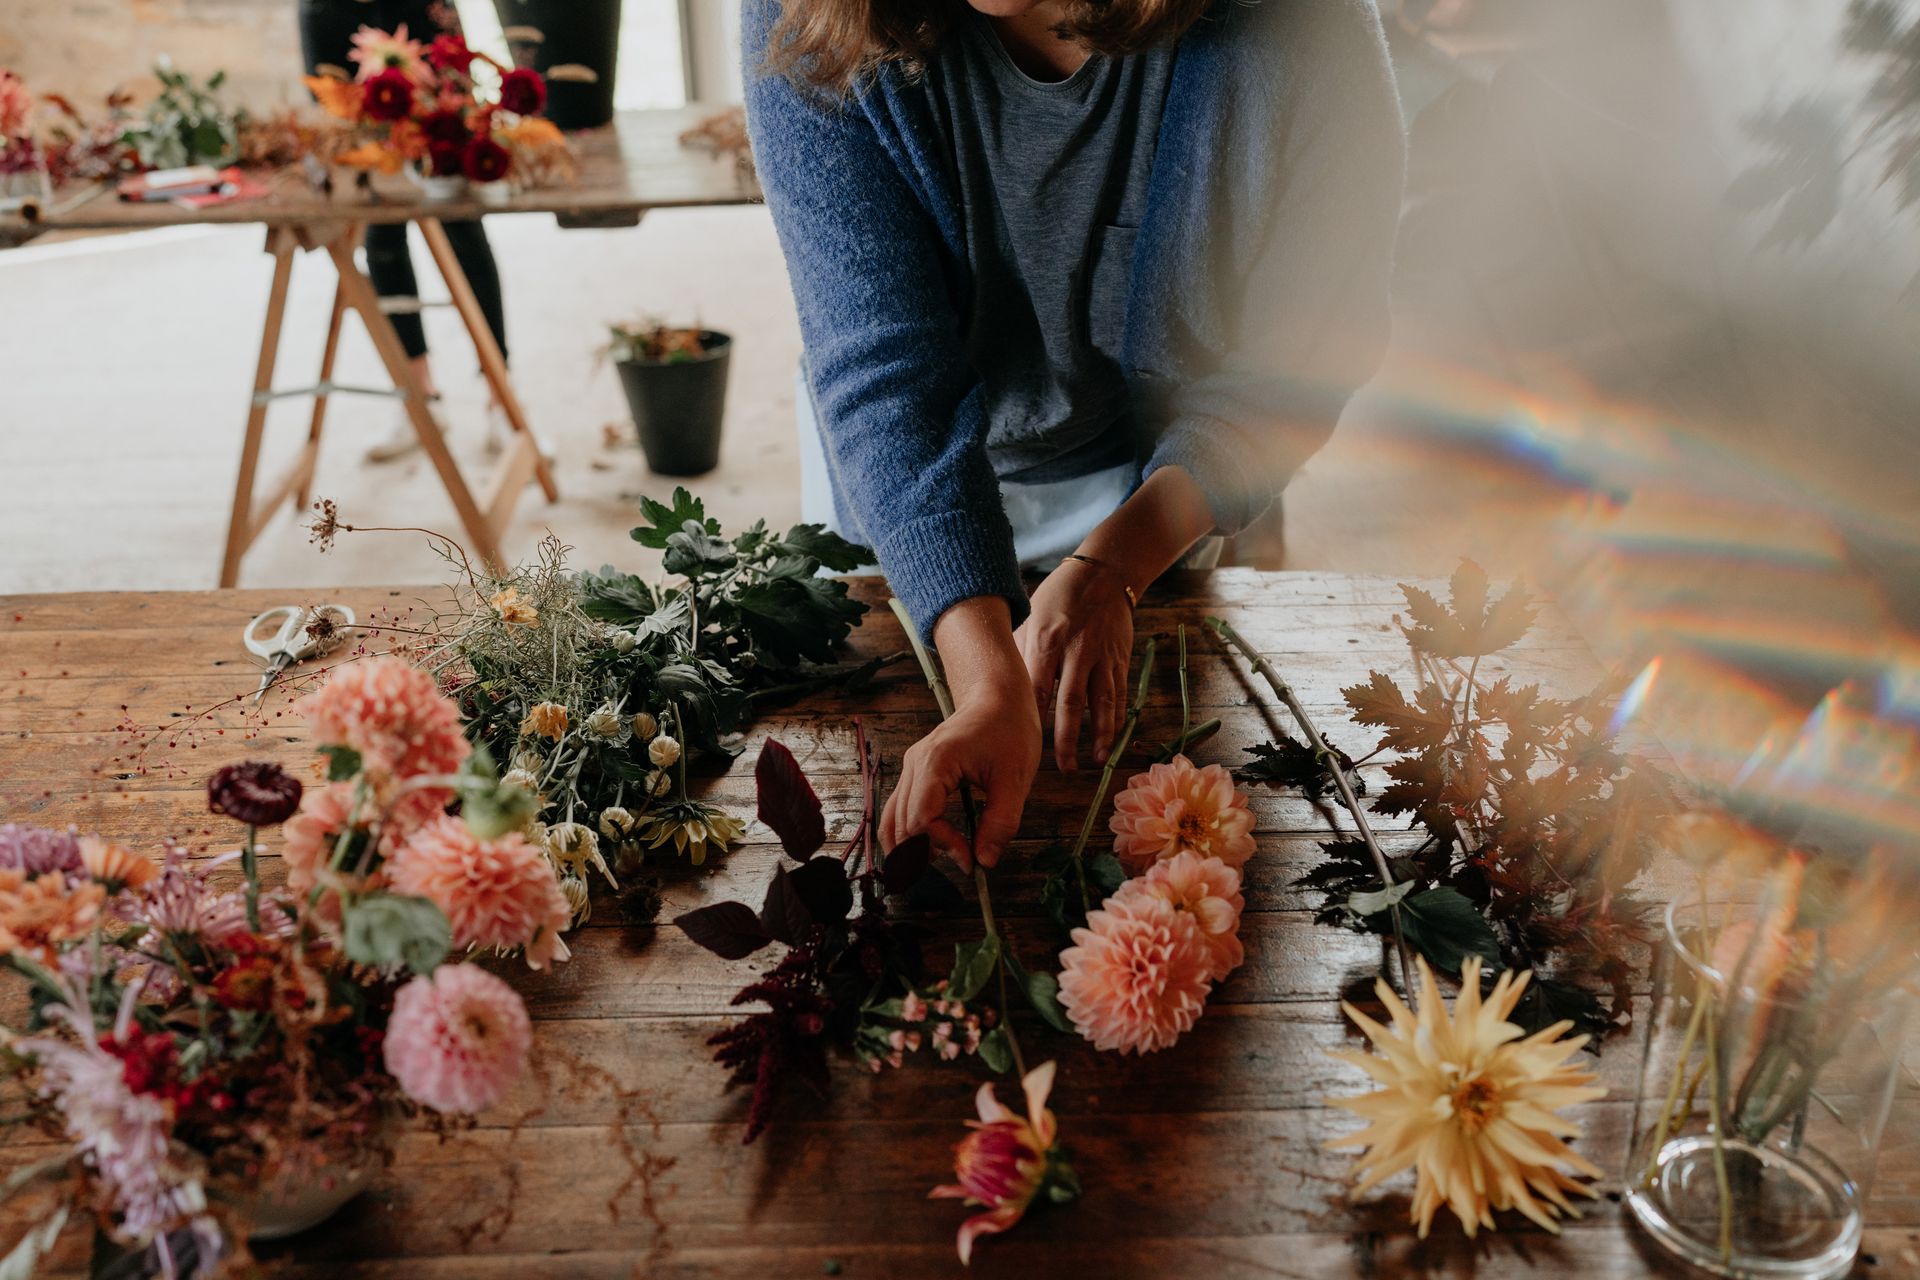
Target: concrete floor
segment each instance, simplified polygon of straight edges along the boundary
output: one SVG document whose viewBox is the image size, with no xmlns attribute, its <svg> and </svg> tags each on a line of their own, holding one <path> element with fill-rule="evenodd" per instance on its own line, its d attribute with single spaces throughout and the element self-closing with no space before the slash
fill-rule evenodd
<svg viewBox="0 0 1920 1280">
<path fill-rule="evenodd" d="M 0 592 L 210 587 L 215 581 L 270 270 L 258 229 L 200 229 L 31 246 L 0 256 L 0 346 L 13 373 L 0 397 L 0 438 L 9 494 L 0 505 Z M 727 330 L 736 338 L 722 466 L 693 485 L 727 524 L 798 518 L 791 376 L 800 344 L 777 245 L 763 208 L 657 212 L 633 230 L 560 232 L 541 215 L 488 219 L 504 280 L 515 381 L 533 422 L 557 445 L 562 502 L 548 507 L 530 490 L 506 540 L 509 555 L 525 555 L 548 528 L 576 547 L 578 564 L 640 564 L 644 554 L 626 536 L 637 494 L 668 492 L 674 482 L 650 475 L 636 450 L 614 370 L 595 360 L 606 320 L 657 314 Z M 1358 403 L 1338 435 L 1287 493 L 1290 567 L 1410 573 L 1445 573 L 1462 553 L 1512 567 L 1574 496 L 1533 469 L 1498 466 L 1454 441 L 1408 436 L 1376 397 Z M 445 496 L 422 459 L 370 467 L 360 456 L 398 412 L 388 401 L 345 398 L 331 407 L 316 494 L 336 500 L 346 522 L 458 530 Z M 277 518 L 245 560 L 242 584 L 304 586 L 439 579 L 445 570 L 423 539 L 410 534 L 344 536 L 322 556 L 290 513 Z M 440 309 L 426 319 L 456 453 L 481 476 L 484 394 L 456 316 Z M 303 257 L 296 266 L 277 382 L 288 385 L 312 377 L 333 285 L 324 260 Z M 305 403 L 288 401 L 273 408 L 264 475 L 305 435 Z M 381 382 L 372 348 L 350 319 L 337 377 L 343 382 Z"/>
</svg>

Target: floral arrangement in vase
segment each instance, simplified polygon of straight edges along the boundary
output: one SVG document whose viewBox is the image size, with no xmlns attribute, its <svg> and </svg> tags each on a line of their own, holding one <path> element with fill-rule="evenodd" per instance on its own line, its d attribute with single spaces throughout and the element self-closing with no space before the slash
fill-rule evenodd
<svg viewBox="0 0 1920 1280">
<path fill-rule="evenodd" d="M 231 764 L 208 781 L 209 809 L 246 827 L 239 851 L 196 864 L 171 846 L 159 863 L 109 839 L 11 826 L 0 828 L 0 961 L 26 983 L 25 1017 L 0 1029 L 10 1124 L 56 1149 L 10 1175 L 7 1193 L 50 1187 L 54 1205 L 0 1266 L 24 1276 L 50 1251 L 69 1219 L 85 1214 L 97 1223 L 95 1270 L 125 1256 L 142 1274 L 209 1275 L 246 1258 L 246 1240 L 310 1226 L 353 1196 L 391 1153 L 396 1118 L 415 1111 L 462 1118 L 492 1107 L 525 1071 L 531 1031 L 523 1001 L 501 978 L 459 956 L 477 947 L 523 948 L 536 964 L 556 954 L 565 905 L 540 854 L 495 831 L 523 803 L 465 743 L 456 710 L 426 676 L 396 659 L 374 659 L 337 674 L 305 707 L 331 765 L 329 783 L 313 790 L 274 764 Z M 262 886 L 258 834 L 280 826 L 288 873 L 283 888 Z"/>
<path fill-rule="evenodd" d="M 428 45 L 409 37 L 404 24 L 391 33 L 364 26 L 354 37 L 351 57 L 357 68 L 354 78 L 331 74 L 306 77 L 305 82 L 328 115 L 354 126 L 360 143 L 333 156 L 334 163 L 392 174 L 407 166 L 432 191 L 510 180 L 532 187 L 570 178 L 573 169 L 564 138 L 554 124 L 540 117 L 546 103 L 546 84 L 531 68 L 507 68 L 472 48 L 459 35 L 441 34 Z M 497 77 L 498 89 L 485 97 L 475 78 L 475 67 L 489 68 Z"/>
</svg>

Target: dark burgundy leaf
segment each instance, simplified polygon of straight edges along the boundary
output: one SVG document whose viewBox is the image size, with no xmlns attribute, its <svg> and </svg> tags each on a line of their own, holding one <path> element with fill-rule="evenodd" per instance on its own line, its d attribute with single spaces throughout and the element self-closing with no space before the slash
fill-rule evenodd
<svg viewBox="0 0 1920 1280">
<path fill-rule="evenodd" d="M 812 859 L 790 873 L 788 881 L 797 893 L 815 923 L 829 925 L 844 922 L 853 904 L 852 889 L 840 860 L 830 855 Z"/>
<path fill-rule="evenodd" d="M 888 893 L 901 893 L 911 889 L 926 871 L 931 862 L 931 841 L 927 834 L 921 833 L 902 842 L 886 855 L 882 866 L 881 879 Z"/>
<path fill-rule="evenodd" d="M 752 910 L 744 904 L 729 901 L 715 904 L 683 914 L 674 921 L 693 941 L 725 959 L 738 960 L 758 950 L 772 939 Z"/>
<path fill-rule="evenodd" d="M 759 819 L 779 837 L 787 854 L 798 862 L 808 860 L 825 842 L 825 826 L 821 803 L 790 750 L 776 740 L 769 739 L 762 748 L 755 767 Z"/>
<path fill-rule="evenodd" d="M 806 903 L 795 887 L 784 865 L 777 865 L 769 885 L 760 915 L 760 921 L 766 933 L 789 946 L 799 946 L 811 933 L 814 919 Z"/>
</svg>

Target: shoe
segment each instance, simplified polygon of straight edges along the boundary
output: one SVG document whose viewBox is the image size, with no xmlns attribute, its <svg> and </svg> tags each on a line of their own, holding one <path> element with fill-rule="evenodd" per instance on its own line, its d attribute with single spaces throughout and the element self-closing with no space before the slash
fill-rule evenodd
<svg viewBox="0 0 1920 1280">
<path fill-rule="evenodd" d="M 418 433 L 403 405 L 396 412 L 394 420 L 387 436 L 367 449 L 363 459 L 369 464 L 382 464 L 400 459 L 420 448 Z M 433 412 L 432 405 L 441 399 L 437 394 L 429 397 L 429 414 Z M 439 424 L 444 434 L 445 424 Z"/>
</svg>

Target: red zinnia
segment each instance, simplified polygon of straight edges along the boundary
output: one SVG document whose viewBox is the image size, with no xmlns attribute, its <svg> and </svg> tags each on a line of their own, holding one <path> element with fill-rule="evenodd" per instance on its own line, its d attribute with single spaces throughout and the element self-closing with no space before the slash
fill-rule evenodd
<svg viewBox="0 0 1920 1280">
<path fill-rule="evenodd" d="M 366 80 L 363 87 L 363 106 L 366 114 L 373 119 L 390 122 L 404 119 L 411 113 L 413 102 L 413 84 L 404 71 L 391 67 Z"/>
<path fill-rule="evenodd" d="M 537 72 L 527 68 L 515 68 L 505 73 L 502 79 L 500 94 L 500 106 L 505 110 L 522 116 L 538 114 L 544 107 L 547 95 L 544 80 Z"/>
<path fill-rule="evenodd" d="M 467 148 L 464 159 L 464 172 L 469 179 L 477 183 L 493 182 L 505 177 L 510 166 L 510 154 L 505 147 L 487 137 L 476 137 Z"/>
<path fill-rule="evenodd" d="M 253 955 L 217 973 L 210 984 L 215 998 L 227 1008 L 260 1012 L 270 1006 L 274 989 L 275 965 L 271 959 L 262 955 Z"/>
</svg>

